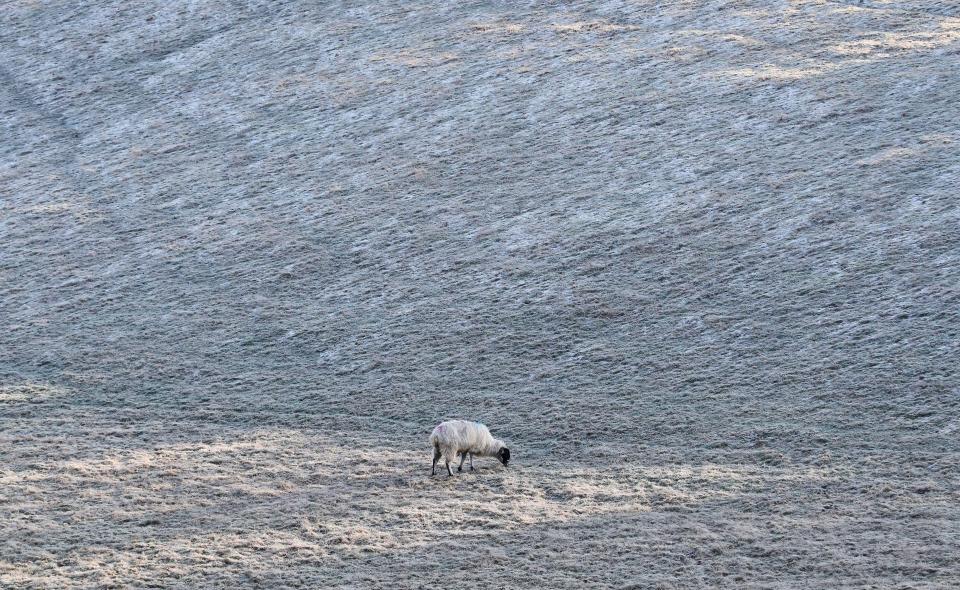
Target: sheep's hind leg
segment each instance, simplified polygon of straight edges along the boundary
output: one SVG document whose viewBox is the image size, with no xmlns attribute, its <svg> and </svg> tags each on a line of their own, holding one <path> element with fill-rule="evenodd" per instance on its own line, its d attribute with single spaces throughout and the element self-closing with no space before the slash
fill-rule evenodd
<svg viewBox="0 0 960 590">
<path fill-rule="evenodd" d="M 450 461 L 448 460 L 446 460 L 446 469 L 448 473 L 448 476 L 452 476 L 453 475 L 452 471 L 450 467 Z"/>
<path fill-rule="evenodd" d="M 469 454 L 470 464 L 470 470 L 472 471 L 474 470 L 473 461 L 473 453 L 471 453 Z"/>
<path fill-rule="evenodd" d="M 433 462 L 432 467 L 432 475 L 435 475 L 435 470 L 437 461 L 438 461 L 441 456 L 441 453 L 438 447 L 435 447 L 434 450 Z"/>
<path fill-rule="evenodd" d="M 457 470 L 458 472 L 462 472 L 463 465 L 468 453 L 465 451 L 461 453 L 461 460 Z"/>
</svg>

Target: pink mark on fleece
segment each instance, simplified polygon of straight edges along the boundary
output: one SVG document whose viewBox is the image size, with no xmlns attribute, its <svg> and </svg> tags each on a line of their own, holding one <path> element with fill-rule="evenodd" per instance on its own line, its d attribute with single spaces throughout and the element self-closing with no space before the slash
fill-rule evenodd
<svg viewBox="0 0 960 590">
<path fill-rule="evenodd" d="M 445 431 L 446 426 L 442 424 L 438 426 L 437 430 L 441 433 Z"/>
</svg>

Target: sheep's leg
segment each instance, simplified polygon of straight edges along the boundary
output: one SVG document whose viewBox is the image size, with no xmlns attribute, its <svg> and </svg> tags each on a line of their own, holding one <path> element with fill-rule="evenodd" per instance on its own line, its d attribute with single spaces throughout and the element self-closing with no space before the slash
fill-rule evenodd
<svg viewBox="0 0 960 590">
<path fill-rule="evenodd" d="M 473 455 L 472 451 L 469 455 L 470 463 L 470 470 L 472 471 L 474 470 L 473 461 Z"/>
<path fill-rule="evenodd" d="M 446 469 L 448 473 L 448 476 L 452 476 L 453 475 L 452 471 L 450 467 L 450 461 L 448 460 L 446 460 Z"/>
<path fill-rule="evenodd" d="M 463 465 L 468 453 L 465 451 L 461 453 L 461 460 L 457 470 L 458 472 L 462 472 L 462 469 Z"/>
<path fill-rule="evenodd" d="M 432 470 L 432 475 L 435 475 L 435 470 L 437 461 L 438 461 L 441 456 L 441 452 L 439 448 L 440 447 L 434 447 L 434 452 Z"/>
</svg>

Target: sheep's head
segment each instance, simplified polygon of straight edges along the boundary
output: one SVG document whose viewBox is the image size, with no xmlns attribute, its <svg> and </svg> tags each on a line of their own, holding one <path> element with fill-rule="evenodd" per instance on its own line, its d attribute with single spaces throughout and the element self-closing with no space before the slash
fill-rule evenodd
<svg viewBox="0 0 960 590">
<path fill-rule="evenodd" d="M 497 453 L 496 458 L 505 466 L 507 465 L 510 459 L 510 450 L 506 447 L 501 447 Z"/>
</svg>

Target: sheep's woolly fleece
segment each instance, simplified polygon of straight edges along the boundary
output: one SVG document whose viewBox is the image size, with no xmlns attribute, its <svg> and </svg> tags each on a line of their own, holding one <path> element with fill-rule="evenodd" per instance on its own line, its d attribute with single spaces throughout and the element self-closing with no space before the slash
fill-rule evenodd
<svg viewBox="0 0 960 590">
<path fill-rule="evenodd" d="M 492 435 L 487 427 L 481 423 L 462 420 L 453 420 L 443 422 L 434 428 L 429 439 L 430 444 L 440 452 L 445 462 L 453 462 L 456 458 L 458 452 L 468 452 L 479 457 L 485 457 L 496 456 L 501 448 L 505 446 L 503 442 Z"/>
<path fill-rule="evenodd" d="M 954 588 L 960 586 L 960 349 L 960 6 L 935 0 L 572 2 L 9 1 L 0 15 L 0 588 L 213 587 L 316 588 L 476 587 L 655 588 Z M 430 478 L 429 429 L 453 415 L 481 420 L 518 453 L 508 469 L 489 461 L 456 478 Z"/>
</svg>

